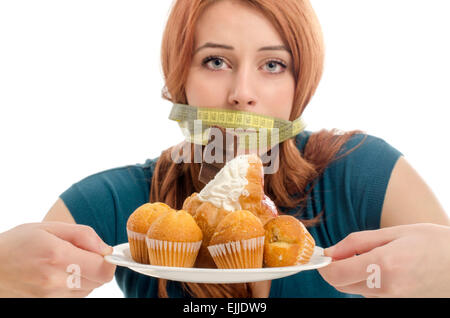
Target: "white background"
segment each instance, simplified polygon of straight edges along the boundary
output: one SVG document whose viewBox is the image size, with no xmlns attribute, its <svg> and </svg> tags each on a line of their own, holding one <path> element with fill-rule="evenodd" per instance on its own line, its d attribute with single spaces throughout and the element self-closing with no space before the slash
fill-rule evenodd
<svg viewBox="0 0 450 318">
<path fill-rule="evenodd" d="M 147 1 L 78 0 L 74 1 L 0 0 L 0 137 L 1 142 L 0 173 L 1 213 L 0 232 L 22 223 L 40 221 L 61 192 L 82 178 L 96 172 L 123 165 L 139 163 L 159 155 L 162 150 L 182 140 L 178 126 L 167 119 L 171 104 L 160 97 L 163 82 L 160 60 L 161 37 L 171 4 L 169 0 Z M 344 130 L 360 129 L 382 138 L 401 151 L 431 187 L 446 211 L 450 212 L 448 155 L 449 133 L 448 128 L 450 101 L 450 41 L 449 0 L 312 0 L 322 25 L 327 49 L 325 71 L 319 89 L 304 114 L 309 130 L 338 128 Z M 123 297 L 114 281 L 92 292 L 91 297 Z"/>
</svg>

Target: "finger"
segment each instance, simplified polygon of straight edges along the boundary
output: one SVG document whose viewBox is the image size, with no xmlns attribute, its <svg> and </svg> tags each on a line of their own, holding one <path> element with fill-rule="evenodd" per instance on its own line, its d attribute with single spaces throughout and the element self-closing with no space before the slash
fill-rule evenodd
<svg viewBox="0 0 450 318">
<path fill-rule="evenodd" d="M 65 267 L 65 271 L 73 271 L 74 274 L 77 274 L 89 280 L 97 282 L 103 284 L 111 281 L 113 277 L 115 272 L 116 266 L 110 263 L 106 262 L 103 256 L 90 252 L 80 249 L 75 247 L 75 248 L 70 249 L 70 253 L 68 253 L 66 260 L 62 263 Z"/>
<path fill-rule="evenodd" d="M 75 291 L 71 291 L 71 294 L 70 292 L 69 297 L 74 298 L 84 298 L 88 296 L 92 291 L 93 290 L 73 290 Z"/>
<path fill-rule="evenodd" d="M 78 276 L 72 274 L 68 275 L 67 274 L 63 275 L 63 280 L 65 277 L 65 282 L 66 286 L 68 292 L 85 291 L 90 291 L 103 285 L 103 284 L 96 281 L 89 280 L 84 277 Z"/>
<path fill-rule="evenodd" d="M 369 266 L 373 264 L 376 264 L 379 259 L 378 254 L 378 250 L 374 249 L 373 251 L 341 260 L 334 261 L 325 267 L 318 269 L 319 272 L 326 281 L 331 285 L 335 287 L 354 284 L 362 281 L 366 281 L 370 275 Z"/>
<path fill-rule="evenodd" d="M 381 295 L 381 290 L 379 287 L 375 287 L 367 283 L 367 281 L 362 281 L 349 285 L 345 286 L 341 286 L 335 287 L 337 290 L 343 293 L 358 295 L 361 295 L 365 297 L 380 297 Z"/>
<path fill-rule="evenodd" d="M 28 287 L 25 297 L 73 297 L 74 294 L 89 294 L 93 290 L 103 284 L 91 281 L 85 278 L 58 271 L 50 276 L 42 277 L 40 285 L 33 285 Z"/>
<path fill-rule="evenodd" d="M 55 236 L 50 236 L 53 238 L 48 244 L 52 247 L 46 256 L 44 256 L 43 260 L 46 264 L 57 268 L 61 271 L 81 276 L 91 281 L 97 282 L 101 284 L 111 281 L 115 272 L 116 266 L 105 261 L 104 257 L 96 253 L 79 248 L 68 241 L 62 240 Z"/>
<path fill-rule="evenodd" d="M 50 285 L 48 289 L 56 293 L 61 293 L 67 295 L 73 292 L 80 291 L 90 291 L 103 285 L 104 284 L 94 281 L 92 281 L 83 277 L 73 274 L 63 273 L 59 273 L 51 280 L 54 282 L 54 286 Z"/>
<path fill-rule="evenodd" d="M 390 227 L 377 230 L 372 230 L 356 232 L 352 233 L 335 245 L 331 247 L 324 249 L 324 255 L 331 257 L 335 260 L 338 260 L 365 253 L 377 247 L 382 246 L 401 236 L 404 231 L 404 227 Z"/>
<path fill-rule="evenodd" d="M 93 228 L 85 225 L 65 223 L 63 222 L 43 222 L 44 229 L 48 232 L 58 237 L 63 240 L 67 241 L 80 248 L 89 251 L 102 255 L 107 255 L 112 253 L 112 247 L 103 242 L 103 241 L 93 229 Z"/>
</svg>

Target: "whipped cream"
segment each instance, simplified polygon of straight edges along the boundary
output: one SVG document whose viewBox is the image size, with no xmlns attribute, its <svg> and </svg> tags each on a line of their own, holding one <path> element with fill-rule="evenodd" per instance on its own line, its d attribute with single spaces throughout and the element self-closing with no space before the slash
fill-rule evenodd
<svg viewBox="0 0 450 318">
<path fill-rule="evenodd" d="M 226 164 L 206 186 L 202 189 L 198 195 L 198 199 L 204 202 L 210 202 L 215 206 L 230 211 L 240 210 L 241 206 L 239 202 L 239 198 L 241 195 L 248 196 L 249 194 L 245 188 L 248 183 L 246 177 L 249 166 L 247 157 L 250 155 L 240 155 L 226 163 Z"/>
</svg>

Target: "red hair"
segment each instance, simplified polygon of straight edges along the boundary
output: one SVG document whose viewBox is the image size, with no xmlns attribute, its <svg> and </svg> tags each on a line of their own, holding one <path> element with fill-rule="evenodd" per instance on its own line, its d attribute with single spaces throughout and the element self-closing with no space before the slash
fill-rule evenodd
<svg viewBox="0 0 450 318">
<path fill-rule="evenodd" d="M 249 5 L 262 12 L 273 24 L 290 50 L 292 55 L 294 76 L 296 85 L 290 120 L 294 120 L 300 116 L 316 91 L 323 72 L 324 56 L 324 45 L 320 26 L 311 4 L 306 0 L 236 0 Z M 335 129 L 330 131 L 322 130 L 311 135 L 305 147 L 303 156 L 299 151 L 294 137 L 281 143 L 279 149 L 279 168 L 276 173 L 265 175 L 264 185 L 266 194 L 280 207 L 289 208 L 296 208 L 300 206 L 299 214 L 313 186 L 307 193 L 305 189 L 307 185 L 314 182 L 331 162 L 336 159 L 336 155 L 343 145 L 355 134 L 362 131 L 340 132 Z M 185 85 L 189 70 L 194 49 L 194 34 L 197 21 L 206 8 L 211 4 L 221 0 L 176 0 L 173 5 L 167 22 L 162 41 L 161 58 L 165 82 L 162 97 L 174 103 L 187 104 Z M 203 186 L 198 180 L 200 164 L 192 163 L 174 163 L 171 159 L 172 147 L 163 151 L 156 165 L 151 185 L 150 202 L 164 202 L 174 208 L 181 209 L 185 198 L 194 192 L 200 192 Z M 251 284 L 204 284 L 182 283 L 183 288 L 194 297 L 252 297 Z M 168 297 L 166 287 L 167 281 L 159 279 L 159 297 Z M 312 220 L 302 220 L 306 226 L 312 226 L 320 221 L 320 215 Z"/>
</svg>

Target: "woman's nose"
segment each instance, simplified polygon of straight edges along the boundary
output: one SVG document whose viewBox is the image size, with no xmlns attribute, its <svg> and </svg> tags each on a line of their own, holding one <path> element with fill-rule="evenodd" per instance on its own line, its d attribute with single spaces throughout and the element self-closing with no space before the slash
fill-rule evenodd
<svg viewBox="0 0 450 318">
<path fill-rule="evenodd" d="M 255 84 L 251 80 L 251 75 L 248 70 L 240 69 L 233 78 L 233 82 L 230 88 L 230 91 L 228 95 L 228 102 L 230 106 L 238 110 L 244 111 L 249 110 L 255 107 L 257 103 L 257 99 L 254 91 L 253 84 Z"/>
</svg>

